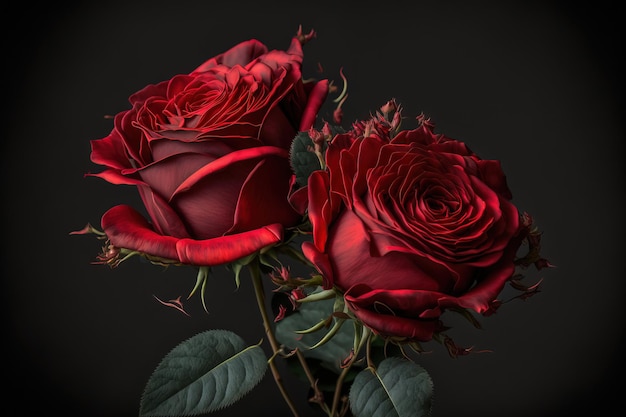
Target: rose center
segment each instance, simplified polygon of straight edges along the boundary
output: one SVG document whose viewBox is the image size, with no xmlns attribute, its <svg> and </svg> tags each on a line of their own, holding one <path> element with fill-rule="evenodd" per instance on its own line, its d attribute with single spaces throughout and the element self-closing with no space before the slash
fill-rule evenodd
<svg viewBox="0 0 626 417">
<path fill-rule="evenodd" d="M 446 204 L 439 198 L 441 197 L 429 197 L 425 199 L 426 206 L 428 207 L 429 211 L 433 212 L 435 214 L 439 214 L 446 213 L 448 208 Z"/>
</svg>

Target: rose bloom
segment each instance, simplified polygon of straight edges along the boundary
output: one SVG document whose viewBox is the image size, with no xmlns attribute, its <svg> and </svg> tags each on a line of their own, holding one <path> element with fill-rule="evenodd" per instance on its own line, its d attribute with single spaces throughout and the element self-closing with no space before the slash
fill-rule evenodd
<svg viewBox="0 0 626 417">
<path fill-rule="evenodd" d="M 313 34 L 304 35 L 299 31 L 286 51 L 271 50 L 257 40 L 248 40 L 205 62 L 189 74 L 181 74 L 155 85 L 149 85 L 129 97 L 131 109 L 118 113 L 114 119 L 114 127 L 108 136 L 92 141 L 91 161 L 106 167 L 103 172 L 92 174 L 114 184 L 136 185 L 149 216 L 149 221 L 128 205 L 115 206 L 103 215 L 101 224 L 112 246 L 132 250 L 181 263 L 208 266 L 229 263 L 282 241 L 284 228 L 296 225 L 302 218 L 290 205 L 288 196 L 293 179 L 289 161 L 290 144 L 297 132 L 311 128 L 328 92 L 328 80 L 303 82 L 301 71 L 303 56 L 302 46 Z"/>
<path fill-rule="evenodd" d="M 404 130 L 393 136 L 393 126 L 380 117 L 366 122 L 355 123 L 348 133 L 336 135 L 329 144 L 326 154 L 327 170 L 314 171 L 308 182 L 308 214 L 313 227 L 313 241 L 303 243 L 303 251 L 324 276 L 325 289 L 335 288 L 343 293 L 346 304 L 355 317 L 377 334 L 396 341 L 417 342 L 430 340 L 445 328 L 440 317 L 446 309 L 466 309 L 485 314 L 515 270 L 514 259 L 526 231 L 517 208 L 510 201 L 511 195 L 499 162 L 494 160 L 482 160 L 463 143 L 433 132 L 433 125 L 422 119 L 419 127 L 413 130 Z"/>
</svg>

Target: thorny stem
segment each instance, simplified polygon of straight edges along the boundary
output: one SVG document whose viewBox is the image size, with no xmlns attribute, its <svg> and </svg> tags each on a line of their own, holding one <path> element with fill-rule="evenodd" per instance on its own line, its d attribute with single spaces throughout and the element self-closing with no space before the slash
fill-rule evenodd
<svg viewBox="0 0 626 417">
<path fill-rule="evenodd" d="M 307 378 L 309 382 L 311 387 L 314 391 L 314 395 L 316 399 L 322 399 L 319 403 L 320 407 L 330 416 L 332 417 L 332 414 L 330 414 L 330 411 L 327 406 L 323 401 L 322 396 L 323 395 L 317 386 L 316 380 L 314 378 L 306 361 L 306 359 L 300 350 L 296 350 L 296 355 Z"/>
<path fill-rule="evenodd" d="M 336 415 L 340 400 L 343 382 L 352 366 L 356 360 L 363 344 L 366 343 L 369 345 L 369 339 L 371 334 L 367 328 L 364 328 L 364 334 L 360 343 L 350 360 L 345 366 L 338 378 L 336 383 L 332 407 L 330 415 L 334 417 Z"/>
<path fill-rule="evenodd" d="M 253 263 L 249 268 L 251 274 L 258 306 L 263 322 L 264 328 L 273 352 L 275 354 L 280 351 L 279 345 L 271 328 L 271 324 L 265 305 L 265 297 L 261 274 L 258 265 Z M 298 413 L 293 402 L 286 391 L 276 365 L 273 360 L 270 360 L 268 364 L 271 370 L 274 380 L 282 395 L 285 401 L 289 407 L 294 417 L 298 417 Z"/>
</svg>

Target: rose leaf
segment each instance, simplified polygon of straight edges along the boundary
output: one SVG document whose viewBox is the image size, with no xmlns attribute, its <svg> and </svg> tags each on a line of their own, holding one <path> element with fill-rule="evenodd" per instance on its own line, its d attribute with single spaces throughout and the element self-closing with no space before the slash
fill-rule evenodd
<svg viewBox="0 0 626 417">
<path fill-rule="evenodd" d="M 391 357 L 380 362 L 376 369 L 368 368 L 363 370 L 356 376 L 350 389 L 349 400 L 351 409 L 355 416 L 362 417 L 426 417 L 431 415 L 433 384 L 430 375 L 420 366 L 413 362 L 403 358 Z"/>
<path fill-rule="evenodd" d="M 140 404 L 140 416 L 188 416 L 209 413 L 231 405 L 245 395 L 260 382 L 267 368 L 267 359 L 261 347 L 257 345 L 247 347 L 241 337 L 232 332 L 224 330 L 210 330 L 198 334 L 184 341 L 171 350 L 162 360 L 149 379 L 144 390 Z"/>
<path fill-rule="evenodd" d="M 313 150 L 314 146 L 313 141 L 307 132 L 299 132 L 293 140 L 291 145 L 290 154 L 290 162 L 293 170 L 296 176 L 296 181 L 299 186 L 303 186 L 307 184 L 308 178 L 313 171 L 321 169 L 320 160 Z"/>
</svg>

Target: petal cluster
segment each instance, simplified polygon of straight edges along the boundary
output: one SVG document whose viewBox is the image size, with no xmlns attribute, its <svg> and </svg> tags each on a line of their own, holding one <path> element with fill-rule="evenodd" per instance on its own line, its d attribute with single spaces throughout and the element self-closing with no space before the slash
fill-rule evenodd
<svg viewBox="0 0 626 417">
<path fill-rule="evenodd" d="M 375 117 L 366 122 L 357 123 L 351 131 L 335 136 L 329 145 L 326 155 L 327 170 L 313 172 L 308 183 L 308 214 L 313 227 L 313 242 L 304 242 L 303 251 L 325 277 L 325 287 L 334 287 L 343 292 L 347 304 L 357 318 L 384 336 L 419 341 L 430 340 L 442 326 L 440 318 L 446 309 L 470 309 L 478 313 L 485 313 L 515 271 L 515 255 L 528 229 L 520 222 L 520 214 L 510 200 L 511 194 L 499 161 L 481 159 L 462 142 L 435 133 L 433 124 L 423 119 L 418 128 L 397 133 L 382 119 Z"/>
<path fill-rule="evenodd" d="M 91 174 L 112 183 L 137 186 L 150 221 L 145 221 L 127 207 L 117 208 L 104 216 L 102 223 L 105 232 L 119 246 L 192 264 L 207 265 L 234 261 L 253 252 L 282 234 L 282 228 L 296 225 L 302 219 L 288 201 L 293 175 L 289 161 L 289 146 L 297 132 L 311 127 L 328 92 L 328 80 L 303 82 L 301 71 L 303 58 L 302 43 L 309 39 L 297 34 L 287 50 L 270 50 L 257 40 L 248 40 L 205 62 L 189 74 L 179 74 L 168 80 L 146 87 L 130 96 L 131 109 L 116 114 L 112 132 L 104 138 L 92 141 L 91 161 L 104 167 L 103 171 Z"/>
</svg>

